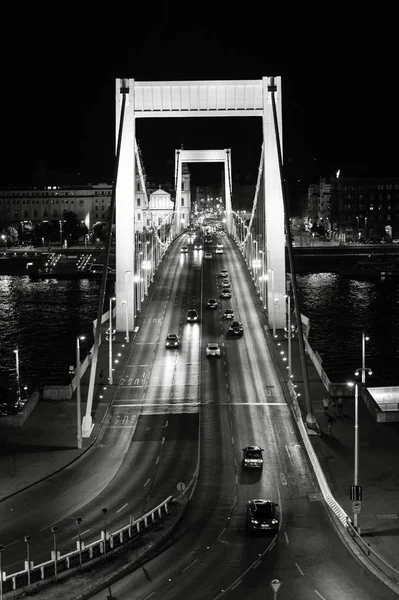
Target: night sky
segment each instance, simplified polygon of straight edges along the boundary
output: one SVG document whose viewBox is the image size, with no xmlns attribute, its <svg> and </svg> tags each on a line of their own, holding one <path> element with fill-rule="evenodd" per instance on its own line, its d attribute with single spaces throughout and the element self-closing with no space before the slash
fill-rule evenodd
<svg viewBox="0 0 399 600">
<path fill-rule="evenodd" d="M 283 79 L 283 127 L 285 175 L 288 180 L 315 181 L 340 169 L 342 176 L 399 176 L 398 143 L 397 51 L 393 15 L 351 16 L 346 9 L 324 7 L 324 12 L 294 15 L 286 4 L 286 14 L 259 13 L 260 4 L 244 4 L 237 13 L 232 4 L 216 2 L 193 3 L 148 2 L 132 13 L 100 11 L 89 15 L 82 13 L 82 5 L 39 14 L 36 8 L 30 13 L 10 15 L 0 42 L 2 54 L 1 133 L 0 185 L 32 185 L 44 174 L 56 184 L 62 177 L 75 178 L 79 172 L 85 181 L 112 179 L 114 167 L 114 82 L 116 77 L 131 77 L 137 80 L 257 79 L 267 75 L 281 75 Z M 147 174 L 158 181 L 173 181 L 174 150 L 183 144 L 185 148 L 231 148 L 234 175 L 255 180 L 260 157 L 261 129 L 260 119 L 215 119 L 158 119 L 137 121 L 137 132 Z M 199 180 L 220 179 L 214 165 L 207 173 L 206 166 L 194 175 Z"/>
</svg>

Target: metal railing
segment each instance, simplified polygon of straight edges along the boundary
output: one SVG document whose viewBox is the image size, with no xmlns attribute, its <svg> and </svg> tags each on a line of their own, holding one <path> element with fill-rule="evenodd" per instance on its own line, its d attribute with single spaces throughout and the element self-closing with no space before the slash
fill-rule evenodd
<svg viewBox="0 0 399 600">
<path fill-rule="evenodd" d="M 155 523 L 164 518 L 169 514 L 173 499 L 170 495 L 165 501 L 135 521 L 131 516 L 129 524 L 111 533 L 102 529 L 100 539 L 86 545 L 80 538 L 76 541 L 77 549 L 62 555 L 57 552 L 57 557 L 54 556 L 54 551 L 52 551 L 52 559 L 35 566 L 31 560 L 25 562 L 25 569 L 7 576 L 3 571 L 3 585 L 2 589 L 3 595 L 18 589 L 25 588 L 29 591 L 39 587 L 50 579 L 55 579 L 68 571 L 71 573 L 78 569 L 83 569 L 87 566 L 91 567 L 96 560 L 100 559 L 105 560 L 107 555 L 128 544 L 138 537 Z"/>
</svg>

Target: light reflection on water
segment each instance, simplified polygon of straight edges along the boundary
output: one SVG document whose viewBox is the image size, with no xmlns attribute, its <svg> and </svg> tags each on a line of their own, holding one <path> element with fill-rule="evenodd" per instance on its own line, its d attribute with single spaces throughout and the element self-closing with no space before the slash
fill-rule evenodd
<svg viewBox="0 0 399 600">
<path fill-rule="evenodd" d="M 318 351 L 323 360 L 323 366 L 332 381 L 355 380 L 353 371 L 362 366 L 362 353 L 361 344 L 363 329 L 370 339 L 366 344 L 366 366 L 373 371 L 373 376 L 365 378 L 369 385 L 399 385 L 399 282 L 376 282 L 351 280 L 332 273 L 321 273 L 297 276 L 302 313 L 310 318 L 310 342 L 313 349 Z"/>
<path fill-rule="evenodd" d="M 82 345 L 82 359 L 93 343 L 92 323 L 97 314 L 100 281 L 82 279 L 59 281 L 53 279 L 33 281 L 26 277 L 0 276 L 0 328 L 1 334 L 0 357 L 1 372 L 15 372 L 15 348 L 19 347 L 20 371 L 21 378 L 34 383 L 41 381 L 49 375 L 68 379 L 69 365 L 75 365 L 76 335 L 86 335 L 86 340 Z"/>
<path fill-rule="evenodd" d="M 313 349 L 318 351 L 323 360 L 323 366 L 332 381 L 354 380 L 354 371 L 361 366 L 361 335 L 363 328 L 371 340 L 366 345 L 366 366 L 373 370 L 374 375 L 367 379 L 369 385 L 399 385 L 399 283 L 379 282 L 361 282 L 343 278 L 338 275 L 329 273 L 321 273 L 297 276 L 302 313 L 310 318 L 310 341 Z M 97 315 L 100 281 L 79 279 L 66 281 L 46 280 L 32 281 L 28 277 L 0 276 L 0 372 L 9 371 L 15 372 L 15 347 L 19 347 L 21 378 L 26 377 L 30 382 L 37 383 L 45 379 L 48 372 L 57 378 L 68 377 L 69 365 L 75 365 L 76 335 L 85 335 L 86 339 L 81 346 L 82 359 L 93 343 L 92 323 Z"/>
</svg>

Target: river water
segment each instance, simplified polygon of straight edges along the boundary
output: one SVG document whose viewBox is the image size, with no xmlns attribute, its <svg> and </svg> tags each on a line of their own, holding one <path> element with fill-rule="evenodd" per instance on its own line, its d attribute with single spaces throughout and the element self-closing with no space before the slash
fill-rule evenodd
<svg viewBox="0 0 399 600">
<path fill-rule="evenodd" d="M 363 328 L 370 339 L 366 346 L 366 366 L 373 370 L 373 375 L 367 378 L 368 385 L 399 385 L 399 283 L 379 282 L 360 282 L 329 273 L 298 275 L 297 280 L 302 313 L 310 318 L 310 343 L 322 358 L 324 367 L 330 380 L 336 382 L 354 379 L 354 371 L 361 366 L 361 341 Z M 69 365 L 75 365 L 76 336 L 85 335 L 87 339 L 80 344 L 82 360 L 93 344 L 93 321 L 97 316 L 100 281 L 79 279 L 73 280 L 43 280 L 33 281 L 25 276 L 0 276 L 0 375 L 6 373 L 15 374 L 16 366 L 15 348 L 19 348 L 20 379 L 33 385 L 52 378 L 68 382 Z"/>
</svg>

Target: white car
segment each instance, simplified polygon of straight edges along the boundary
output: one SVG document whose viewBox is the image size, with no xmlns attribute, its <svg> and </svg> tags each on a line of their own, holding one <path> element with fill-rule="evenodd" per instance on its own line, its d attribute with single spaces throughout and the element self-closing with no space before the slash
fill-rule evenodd
<svg viewBox="0 0 399 600">
<path fill-rule="evenodd" d="M 207 259 L 212 259 L 212 254 L 207 252 L 206 254 L 205 252 L 204 258 Z"/>
<path fill-rule="evenodd" d="M 222 254 L 223 252 L 223 248 L 216 248 L 215 253 L 218 254 Z"/>
<path fill-rule="evenodd" d="M 181 249 L 181 253 L 188 253 L 188 248 L 187 246 L 183 246 Z"/>
<path fill-rule="evenodd" d="M 218 343 L 211 342 L 206 345 L 206 356 L 208 357 L 213 356 L 220 357 L 221 355 L 221 351 L 220 347 Z"/>
<path fill-rule="evenodd" d="M 228 278 L 222 280 L 222 287 L 230 287 L 230 282 Z"/>
</svg>

